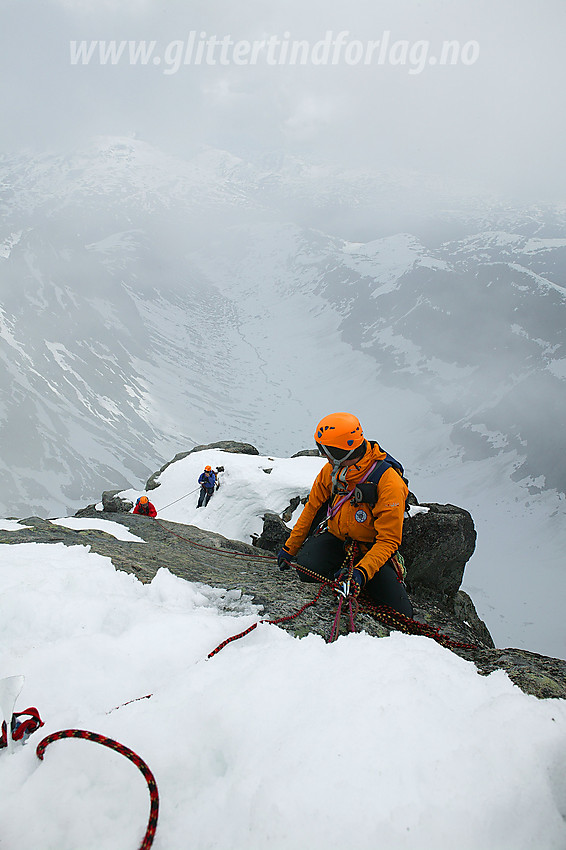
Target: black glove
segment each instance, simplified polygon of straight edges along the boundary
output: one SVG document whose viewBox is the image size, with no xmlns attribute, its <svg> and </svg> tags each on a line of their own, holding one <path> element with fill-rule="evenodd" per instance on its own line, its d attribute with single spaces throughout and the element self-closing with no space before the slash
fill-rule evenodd
<svg viewBox="0 0 566 850">
<path fill-rule="evenodd" d="M 277 562 L 280 570 L 285 570 L 291 568 L 291 560 L 293 556 L 283 547 L 282 547 L 277 555 Z"/>
<path fill-rule="evenodd" d="M 354 569 L 350 580 L 349 591 L 349 596 L 353 597 L 357 597 L 364 585 L 365 581 L 364 577 L 361 571 L 357 569 Z M 335 579 L 341 584 L 342 584 L 348 581 L 349 567 L 343 567 L 335 573 Z"/>
</svg>

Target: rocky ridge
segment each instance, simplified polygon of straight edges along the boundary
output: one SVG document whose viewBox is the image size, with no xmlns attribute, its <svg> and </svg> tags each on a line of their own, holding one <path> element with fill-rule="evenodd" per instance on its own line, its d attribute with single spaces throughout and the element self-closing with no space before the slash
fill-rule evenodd
<svg viewBox="0 0 566 850">
<path fill-rule="evenodd" d="M 298 581 L 295 570 L 279 572 L 274 555 L 289 531 L 280 516 L 266 511 L 262 535 L 250 545 L 192 526 L 160 520 L 155 521 L 129 513 L 131 503 L 124 503 L 115 492 L 104 493 L 104 512 L 107 518 L 121 524 L 145 541 L 144 545 L 119 540 L 105 532 L 94 530 L 71 530 L 38 517 L 30 517 L 19 521 L 26 527 L 16 533 L 0 531 L 0 543 L 15 544 L 31 542 L 68 545 L 89 545 L 92 551 L 110 558 L 116 568 L 133 574 L 143 582 L 151 581 L 159 569 L 164 567 L 184 579 L 240 592 L 262 607 L 262 618 L 271 620 L 292 615 L 314 598 L 318 587 Z M 487 626 L 480 620 L 470 597 L 460 589 L 465 566 L 475 547 L 475 531 L 472 518 L 468 512 L 457 506 L 431 504 L 418 506 L 416 513 L 405 520 L 402 552 L 407 566 L 407 584 L 415 609 L 415 620 L 439 630 L 451 640 L 468 646 L 456 646 L 451 650 L 475 664 L 480 673 L 487 675 L 497 669 L 505 670 L 513 682 L 526 692 L 540 698 L 566 698 L 566 661 L 547 657 L 520 649 L 495 647 Z M 279 626 L 299 638 L 311 632 L 327 637 L 336 611 L 335 597 L 326 588 L 319 600 L 296 618 L 282 622 Z M 356 618 L 356 628 L 376 637 L 388 636 L 390 630 L 362 608 Z M 250 444 L 230 443 L 230 450 L 250 454 L 258 453 Z M 77 512 L 76 516 L 101 518 L 101 512 L 91 505 Z M 196 448 L 191 451 L 228 446 L 225 442 Z M 157 472 L 150 480 L 154 488 L 159 485 Z"/>
</svg>

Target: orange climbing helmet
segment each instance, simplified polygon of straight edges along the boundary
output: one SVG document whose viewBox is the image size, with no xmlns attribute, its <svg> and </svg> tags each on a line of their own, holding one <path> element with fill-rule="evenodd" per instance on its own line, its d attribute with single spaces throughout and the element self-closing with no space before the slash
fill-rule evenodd
<svg viewBox="0 0 566 850">
<path fill-rule="evenodd" d="M 212 468 L 211 467 L 210 465 L 206 465 L 204 468 L 204 469 L 206 472 L 210 472 Z"/>
<path fill-rule="evenodd" d="M 140 504 L 144 504 L 148 503 L 149 500 L 147 496 L 144 495 L 139 498 L 139 502 Z"/>
<path fill-rule="evenodd" d="M 333 463 L 339 463 L 349 459 L 361 457 L 365 451 L 366 443 L 361 425 L 357 417 L 344 411 L 325 416 L 319 423 L 315 431 L 314 438 L 320 453 L 325 456 Z"/>
</svg>

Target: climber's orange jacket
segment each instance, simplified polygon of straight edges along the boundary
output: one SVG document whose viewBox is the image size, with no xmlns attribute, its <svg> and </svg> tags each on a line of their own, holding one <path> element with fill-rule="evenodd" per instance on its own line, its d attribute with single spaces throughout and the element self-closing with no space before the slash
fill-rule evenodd
<svg viewBox="0 0 566 850">
<path fill-rule="evenodd" d="M 409 489 L 396 469 L 389 467 L 381 476 L 378 487 L 378 499 L 374 507 L 364 503 L 353 505 L 350 499 L 346 500 L 335 515 L 328 520 L 328 531 L 343 541 L 348 537 L 359 542 L 365 554 L 357 566 L 369 581 L 397 550 L 401 544 L 405 504 Z M 285 549 L 293 556 L 297 553 L 306 539 L 316 514 L 323 504 L 331 498 L 333 466 L 328 462 L 322 469 L 313 483 L 308 500 L 285 545 Z M 362 459 L 356 464 L 341 471 L 340 480 L 344 475 L 347 491 L 352 491 L 356 484 L 360 483 L 373 464 L 384 459 L 386 455 L 377 444 L 368 442 L 368 448 Z M 332 498 L 331 506 L 335 506 L 345 494 L 340 492 Z"/>
</svg>

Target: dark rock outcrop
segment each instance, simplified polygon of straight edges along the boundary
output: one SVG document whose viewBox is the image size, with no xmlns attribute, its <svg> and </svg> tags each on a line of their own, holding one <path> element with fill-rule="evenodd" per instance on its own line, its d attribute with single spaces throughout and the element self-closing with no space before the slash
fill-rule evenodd
<svg viewBox="0 0 566 850">
<path fill-rule="evenodd" d="M 155 473 L 153 473 L 147 481 L 145 488 L 147 492 L 160 486 L 158 479 L 162 472 L 172 464 L 196 452 L 217 449 L 230 453 L 236 453 L 250 455 L 259 455 L 259 450 L 250 444 L 234 441 L 225 441 L 227 440 L 203 445 L 196 446 L 190 450 L 183 452 L 177 453 L 173 459 L 165 464 Z"/>
<path fill-rule="evenodd" d="M 440 505 L 432 503 L 421 505 L 429 511 L 416 514 L 405 520 L 403 528 L 403 542 L 400 550 L 404 558 L 407 571 L 407 581 L 411 590 L 443 597 L 449 600 L 453 599 L 462 582 L 465 566 L 474 551 L 476 542 L 476 532 L 472 518 L 468 511 L 452 505 Z"/>
<path fill-rule="evenodd" d="M 289 535 L 290 529 L 279 515 L 268 511 L 262 518 L 263 522 L 263 529 L 261 534 L 253 540 L 253 545 L 274 553 L 278 552 L 285 542 Z"/>
<path fill-rule="evenodd" d="M 102 503 L 104 512 L 119 513 L 128 513 L 133 507 L 133 502 L 122 498 L 118 494 L 120 490 L 111 490 L 102 493 Z"/>
</svg>

